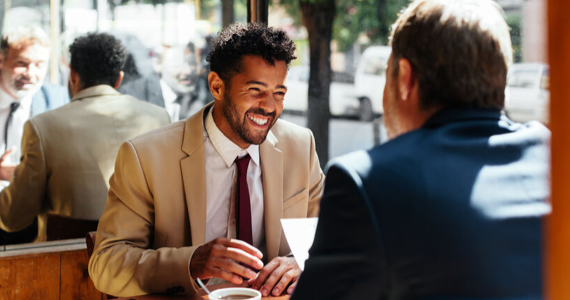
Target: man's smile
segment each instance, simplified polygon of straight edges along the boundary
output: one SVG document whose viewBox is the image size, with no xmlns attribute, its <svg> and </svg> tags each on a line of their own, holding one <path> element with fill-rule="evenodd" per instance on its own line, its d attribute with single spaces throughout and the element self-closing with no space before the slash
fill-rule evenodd
<svg viewBox="0 0 570 300">
<path fill-rule="evenodd" d="M 245 115 L 249 118 L 247 119 L 249 119 L 257 125 L 260 126 L 265 126 L 268 122 L 270 118 L 271 117 L 267 117 L 250 114 L 249 113 Z"/>
</svg>

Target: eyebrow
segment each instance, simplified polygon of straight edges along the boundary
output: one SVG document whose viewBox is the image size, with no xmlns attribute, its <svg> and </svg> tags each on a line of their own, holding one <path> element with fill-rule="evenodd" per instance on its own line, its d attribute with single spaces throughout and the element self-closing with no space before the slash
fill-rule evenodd
<svg viewBox="0 0 570 300">
<path fill-rule="evenodd" d="M 257 81 L 254 80 L 246 82 L 246 84 L 255 84 L 263 86 L 263 87 L 267 87 L 267 84 Z M 287 90 L 287 87 L 283 85 L 278 85 L 277 88 L 281 88 Z"/>
</svg>

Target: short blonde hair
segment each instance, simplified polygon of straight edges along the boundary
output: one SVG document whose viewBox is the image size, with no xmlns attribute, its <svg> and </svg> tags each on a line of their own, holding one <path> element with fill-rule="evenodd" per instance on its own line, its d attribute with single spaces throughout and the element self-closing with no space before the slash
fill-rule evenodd
<svg viewBox="0 0 570 300">
<path fill-rule="evenodd" d="M 18 49 L 35 44 L 39 44 L 46 47 L 50 47 L 50 41 L 49 37 L 45 31 L 40 28 L 36 26 L 20 26 L 7 31 L 2 35 L 0 47 L 0 52 L 4 57 L 4 59 L 7 59 L 8 53 L 10 48 Z"/>
<path fill-rule="evenodd" d="M 397 73 L 397 61 L 402 58 L 409 60 L 419 80 L 420 105 L 425 109 L 450 106 L 495 109 L 501 109 L 504 105 L 504 92 L 506 84 L 507 69 L 512 62 L 512 47 L 509 30 L 501 8 L 496 2 L 489 0 L 417 0 L 404 10 L 392 27 L 391 40 L 394 69 Z"/>
</svg>

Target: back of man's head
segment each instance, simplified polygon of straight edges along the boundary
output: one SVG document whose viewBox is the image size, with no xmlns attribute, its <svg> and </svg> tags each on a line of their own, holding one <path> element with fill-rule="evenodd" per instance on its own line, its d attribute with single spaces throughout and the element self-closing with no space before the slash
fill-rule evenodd
<svg viewBox="0 0 570 300">
<path fill-rule="evenodd" d="M 8 58 L 9 49 L 21 49 L 35 44 L 39 44 L 46 47 L 50 48 L 50 41 L 49 37 L 45 31 L 38 27 L 34 26 L 20 26 L 6 31 L 2 36 L 0 47 L 0 54 L 4 55 L 4 59 Z"/>
<path fill-rule="evenodd" d="M 114 86 L 119 77 L 128 53 L 125 48 L 118 39 L 109 34 L 103 33 L 90 33 L 85 36 L 77 38 L 69 48 L 70 54 L 70 67 L 79 75 L 83 89 L 101 84 Z"/>
<path fill-rule="evenodd" d="M 504 106 L 504 94 L 508 66 L 512 63 L 512 49 L 508 26 L 505 22 L 501 8 L 492 0 L 419 0 L 412 3 L 399 17 L 393 27 L 391 37 L 393 59 L 396 61 L 401 58 L 408 59 L 418 79 L 420 104 L 423 109 L 450 107 L 460 107 L 500 109 Z M 394 64 L 396 74 L 398 69 L 398 64 Z"/>
<path fill-rule="evenodd" d="M 270 27 L 260 23 L 234 23 L 221 31 L 218 37 L 214 38 L 211 42 L 213 49 L 208 55 L 207 60 L 210 64 L 210 70 L 217 73 L 221 77 L 225 84 L 229 86 L 232 77 L 242 71 L 241 61 L 244 55 L 253 55 L 260 56 L 269 63 L 274 66 L 274 60 L 283 61 L 288 65 L 292 60 L 296 59 L 295 52 L 296 48 L 293 42 L 283 30 Z"/>
</svg>

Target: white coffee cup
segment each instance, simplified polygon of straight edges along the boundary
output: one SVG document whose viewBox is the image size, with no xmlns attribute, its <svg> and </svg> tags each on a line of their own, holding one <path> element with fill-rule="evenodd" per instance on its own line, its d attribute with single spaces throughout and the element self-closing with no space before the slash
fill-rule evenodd
<svg viewBox="0 0 570 300">
<path fill-rule="evenodd" d="M 212 291 L 209 297 L 210 300 L 243 300 L 261 300 L 261 293 L 255 289 L 247 288 L 223 288 Z"/>
</svg>

